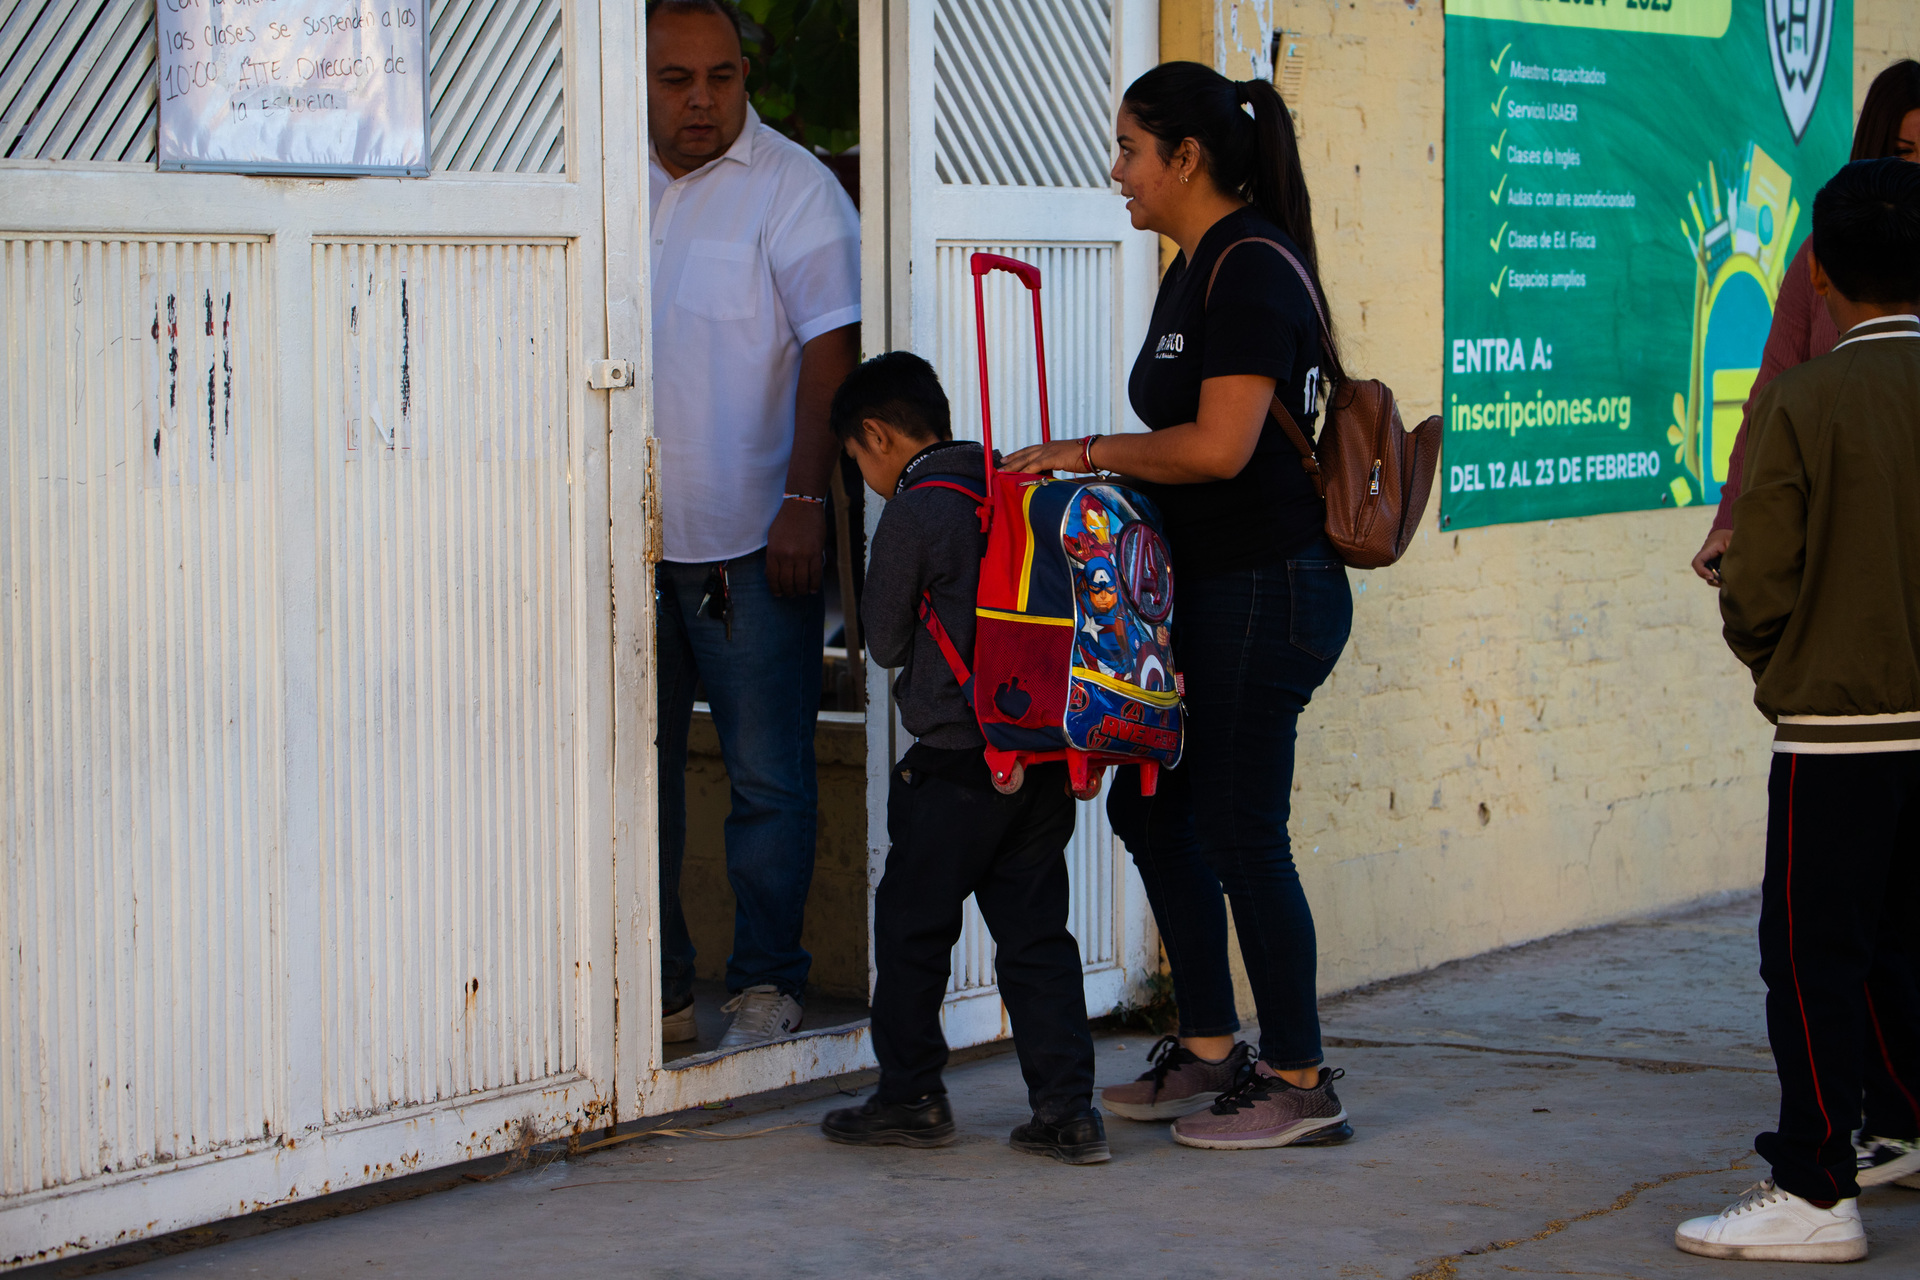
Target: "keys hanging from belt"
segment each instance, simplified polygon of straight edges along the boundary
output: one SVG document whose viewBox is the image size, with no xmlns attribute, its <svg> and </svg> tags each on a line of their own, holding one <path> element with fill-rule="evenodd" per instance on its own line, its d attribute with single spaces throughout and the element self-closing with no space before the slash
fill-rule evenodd
<svg viewBox="0 0 1920 1280">
<path fill-rule="evenodd" d="M 731 641 L 731 606 L 728 562 L 722 561 L 713 566 L 704 584 L 704 593 L 696 614 L 703 613 L 710 619 L 722 622 L 727 640 Z"/>
</svg>

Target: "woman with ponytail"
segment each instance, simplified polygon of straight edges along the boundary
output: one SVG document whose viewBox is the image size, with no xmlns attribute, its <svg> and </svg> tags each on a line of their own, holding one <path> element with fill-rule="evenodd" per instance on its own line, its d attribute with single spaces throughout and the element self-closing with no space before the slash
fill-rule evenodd
<svg viewBox="0 0 1920 1280">
<path fill-rule="evenodd" d="M 1155 1048 L 1145 1076 L 1101 1091 L 1105 1108 L 1128 1119 L 1173 1120 L 1176 1141 L 1212 1149 L 1340 1142 L 1352 1134 L 1323 1062 L 1316 1001 L 1316 942 L 1312 917 L 1292 858 L 1288 832 L 1297 718 L 1344 648 L 1353 612 L 1344 566 L 1324 537 L 1325 507 L 1269 406 L 1276 396 L 1311 435 L 1324 383 L 1341 380 L 1337 355 L 1323 339 L 1311 208 L 1291 121 L 1277 91 L 1266 81 L 1233 82 L 1204 66 L 1179 61 L 1154 68 L 1129 86 L 1117 118 L 1119 157 L 1112 170 L 1135 227 L 1169 236 L 1181 251 L 1165 275 L 1128 388 L 1133 409 L 1151 430 L 1024 448 L 1006 461 L 1013 471 L 1121 472 L 1160 506 L 1177 580 L 1172 646 L 1186 684 L 1187 734 L 1183 764 L 1162 774 L 1156 796 L 1142 797 L 1134 770 L 1119 771 L 1108 801 L 1109 817 L 1137 863 L 1169 958 L 1181 1024 Z M 1222 891 L 1231 903 L 1261 1029 L 1259 1050 L 1239 1041 Z"/>
</svg>

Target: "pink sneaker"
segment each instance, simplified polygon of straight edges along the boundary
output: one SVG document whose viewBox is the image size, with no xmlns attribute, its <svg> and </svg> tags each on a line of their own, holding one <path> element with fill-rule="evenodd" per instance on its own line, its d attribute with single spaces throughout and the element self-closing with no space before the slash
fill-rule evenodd
<svg viewBox="0 0 1920 1280">
<path fill-rule="evenodd" d="M 1252 1046 L 1240 1041 L 1220 1063 L 1208 1062 L 1182 1047 L 1174 1035 L 1159 1040 L 1149 1052 L 1150 1070 L 1133 1081 L 1101 1089 L 1101 1105 L 1116 1116 L 1141 1121 L 1167 1120 L 1187 1115 L 1212 1105 L 1245 1070 L 1252 1055 Z"/>
<path fill-rule="evenodd" d="M 1263 1061 L 1256 1061 L 1237 1086 L 1223 1095 L 1208 1110 L 1176 1120 L 1171 1133 L 1177 1143 L 1207 1149 L 1265 1148 L 1292 1145 L 1333 1145 L 1352 1137 L 1345 1110 L 1331 1086 L 1345 1072 L 1321 1068 L 1316 1086 L 1306 1090 L 1285 1082 Z"/>
</svg>

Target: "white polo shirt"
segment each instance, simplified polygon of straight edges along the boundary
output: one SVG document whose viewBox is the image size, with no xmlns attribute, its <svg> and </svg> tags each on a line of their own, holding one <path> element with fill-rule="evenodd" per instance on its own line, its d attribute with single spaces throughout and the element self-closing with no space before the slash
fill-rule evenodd
<svg viewBox="0 0 1920 1280">
<path fill-rule="evenodd" d="M 750 106 L 746 127 L 725 155 L 674 181 L 653 153 L 650 168 L 654 423 L 661 450 L 661 497 L 666 559 L 678 562 L 718 561 L 743 556 L 763 548 L 781 503 L 792 449 L 801 347 L 812 338 L 860 320 L 858 214 L 834 175 L 808 151 L 764 124 Z"/>
</svg>

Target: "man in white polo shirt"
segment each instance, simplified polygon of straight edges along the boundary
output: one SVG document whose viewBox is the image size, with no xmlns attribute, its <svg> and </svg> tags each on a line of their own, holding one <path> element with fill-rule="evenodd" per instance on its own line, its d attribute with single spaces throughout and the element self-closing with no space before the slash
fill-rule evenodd
<svg viewBox="0 0 1920 1280">
<path fill-rule="evenodd" d="M 858 360 L 858 215 L 836 179 L 811 153 L 762 123 L 748 104 L 738 14 L 723 0 L 652 0 L 646 8 L 655 430 L 660 441 L 665 560 L 657 567 L 663 1011 L 666 1041 L 693 1039 L 694 953 L 678 894 L 686 830 L 685 765 L 696 681 L 705 686 L 732 789 L 725 831 L 728 877 L 737 901 L 733 948 L 726 967 L 732 1019 L 721 1048 L 747 1048 L 799 1028 L 810 957 L 799 941 L 814 859 L 817 798 L 813 738 L 821 686 L 825 496 L 837 453 L 826 420 L 832 393 Z"/>
</svg>

